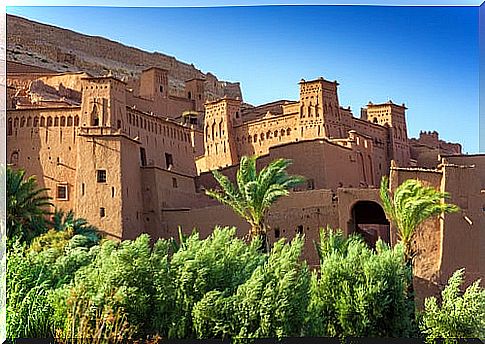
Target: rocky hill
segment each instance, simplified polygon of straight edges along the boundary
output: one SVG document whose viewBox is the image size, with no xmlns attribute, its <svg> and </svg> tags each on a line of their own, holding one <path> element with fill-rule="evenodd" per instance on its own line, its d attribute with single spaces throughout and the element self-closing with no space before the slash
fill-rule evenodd
<svg viewBox="0 0 485 344">
<path fill-rule="evenodd" d="M 184 82 L 189 79 L 196 78 L 204 78 L 209 82 L 206 82 L 206 91 L 219 96 L 242 97 L 239 83 L 220 81 L 211 73 L 204 73 L 190 64 L 179 61 L 174 57 L 157 52 L 151 53 L 101 37 L 84 35 L 70 30 L 40 23 L 12 15 L 7 15 L 7 61 L 17 62 L 61 72 L 74 71 L 84 71 L 94 76 L 106 75 L 110 70 L 113 75 L 125 79 L 137 78 L 143 69 L 154 66 L 169 70 L 171 93 L 177 95 L 183 91 Z"/>
</svg>

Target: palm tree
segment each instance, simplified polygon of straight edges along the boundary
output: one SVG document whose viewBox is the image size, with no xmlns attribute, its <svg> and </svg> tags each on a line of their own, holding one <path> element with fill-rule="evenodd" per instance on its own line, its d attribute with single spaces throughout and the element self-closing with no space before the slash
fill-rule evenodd
<svg viewBox="0 0 485 344">
<path fill-rule="evenodd" d="M 236 176 L 236 186 L 225 176 L 216 170 L 212 171 L 214 177 L 221 187 L 221 190 L 206 190 L 206 194 L 222 203 L 231 207 L 233 211 L 244 219 L 250 224 L 251 228 L 248 234 L 249 238 L 261 237 L 263 247 L 263 251 L 267 252 L 268 246 L 266 238 L 268 228 L 265 223 L 265 216 L 273 203 L 281 197 L 289 194 L 290 189 L 302 183 L 305 179 L 300 176 L 291 176 L 287 174 L 286 169 L 291 164 L 291 160 L 285 159 L 276 159 L 265 167 L 258 173 L 256 167 L 257 156 L 248 157 L 244 155 L 241 159 L 239 169 Z"/>
<path fill-rule="evenodd" d="M 411 266 L 415 253 L 412 246 L 412 241 L 417 228 L 426 220 L 440 215 L 444 213 L 452 213 L 460 210 L 456 205 L 444 203 L 444 199 L 449 198 L 449 193 L 438 191 L 432 187 L 423 186 L 419 180 L 413 179 L 409 179 L 399 185 L 392 196 L 389 190 L 389 179 L 385 176 L 381 179 L 380 196 L 383 203 L 385 213 L 396 227 L 399 240 L 404 244 L 406 262 Z"/>
<path fill-rule="evenodd" d="M 29 240 L 39 232 L 45 231 L 44 222 L 45 216 L 49 214 L 48 208 L 52 206 L 51 199 L 46 193 L 47 189 L 38 187 L 35 176 L 31 176 L 25 180 L 25 171 L 21 169 L 19 170 L 14 170 L 7 165 L 6 174 L 6 193 L 7 199 L 6 203 L 7 209 L 7 237 L 11 238 L 15 236 L 25 240 Z"/>
<path fill-rule="evenodd" d="M 49 224 L 54 230 L 59 231 L 65 231 L 71 229 L 74 235 L 79 234 L 83 235 L 91 239 L 92 241 L 97 242 L 99 241 L 100 237 L 98 233 L 98 229 L 94 226 L 90 225 L 84 218 L 76 218 L 74 213 L 71 209 L 66 213 L 62 210 L 56 209 Z"/>
</svg>

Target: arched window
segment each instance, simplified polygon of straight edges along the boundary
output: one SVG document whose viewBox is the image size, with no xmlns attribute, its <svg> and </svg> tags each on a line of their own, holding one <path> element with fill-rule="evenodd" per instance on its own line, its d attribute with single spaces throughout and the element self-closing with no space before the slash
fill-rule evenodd
<svg viewBox="0 0 485 344">
<path fill-rule="evenodd" d="M 74 124 L 75 126 L 79 126 L 79 116 L 76 115 L 74 118 Z"/>
<path fill-rule="evenodd" d="M 211 134 L 212 132 L 211 138 L 214 139 L 215 137 L 215 122 L 213 122 L 211 128 Z"/>
<path fill-rule="evenodd" d="M 67 126 L 72 126 L 73 124 L 73 120 L 72 116 L 68 116 L 67 119 Z"/>
<path fill-rule="evenodd" d="M 97 105 L 95 104 L 93 104 L 93 108 L 91 112 L 91 125 L 94 126 L 99 126 L 99 119 Z M 61 124 L 62 126 L 62 122 L 61 120 Z"/>
<path fill-rule="evenodd" d="M 266 139 L 270 139 L 271 135 L 271 133 L 269 130 L 266 134 Z"/>
<path fill-rule="evenodd" d="M 258 135 L 256 134 L 254 134 L 254 142 L 257 142 L 258 138 Z"/>
<path fill-rule="evenodd" d="M 19 120 L 20 119 L 16 118 L 15 117 L 13 127 L 16 128 L 19 126 Z"/>
<path fill-rule="evenodd" d="M 45 127 L 45 118 L 43 115 L 40 120 L 40 125 L 41 127 Z"/>
<path fill-rule="evenodd" d="M 275 138 L 278 137 L 278 131 L 277 130 L 273 132 L 275 133 L 273 134 Z"/>
<path fill-rule="evenodd" d="M 222 137 L 223 136 L 222 131 L 222 121 L 220 121 L 219 124 L 219 137 Z"/>
<path fill-rule="evenodd" d="M 286 132 L 285 129 L 281 129 L 281 136 L 285 136 Z"/>
<path fill-rule="evenodd" d="M 122 125 L 122 121 L 121 120 L 117 120 L 117 129 L 121 129 Z"/>
<path fill-rule="evenodd" d="M 31 127 L 32 125 L 32 118 L 29 116 L 27 119 L 27 127 Z"/>
<path fill-rule="evenodd" d="M 61 126 L 65 126 L 66 124 L 66 120 L 65 116 L 61 116 L 60 123 Z"/>
<path fill-rule="evenodd" d="M 265 136 L 264 133 L 261 133 L 260 136 L 260 140 L 263 141 Z"/>
<path fill-rule="evenodd" d="M 24 117 L 22 117 L 20 121 L 20 127 L 24 127 L 26 123 L 26 121 Z"/>
<path fill-rule="evenodd" d="M 55 117 L 54 120 L 54 126 L 57 126 L 55 127 L 59 126 L 59 117 Z"/>
<path fill-rule="evenodd" d="M 47 127 L 53 126 L 52 125 L 52 118 L 53 117 L 49 116 L 47 118 Z"/>
<path fill-rule="evenodd" d="M 39 119 L 36 115 L 34 118 L 33 125 L 34 127 L 38 127 L 39 123 Z"/>
<path fill-rule="evenodd" d="M 291 128 L 288 128 L 286 131 L 287 135 L 289 136 L 291 133 Z"/>
<path fill-rule="evenodd" d="M 251 143 L 252 141 L 252 135 L 249 135 L 248 138 L 248 142 Z"/>
</svg>

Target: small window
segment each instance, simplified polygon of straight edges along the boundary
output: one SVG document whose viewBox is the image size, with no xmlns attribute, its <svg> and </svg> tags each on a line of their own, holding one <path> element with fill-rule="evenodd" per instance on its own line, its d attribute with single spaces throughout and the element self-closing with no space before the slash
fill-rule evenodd
<svg viewBox="0 0 485 344">
<path fill-rule="evenodd" d="M 307 187 L 309 190 L 313 190 L 315 189 L 314 180 L 312 179 L 308 179 L 307 182 Z"/>
<path fill-rule="evenodd" d="M 178 188 L 178 185 L 177 180 L 174 176 L 172 179 L 172 182 L 173 188 Z"/>
<path fill-rule="evenodd" d="M 85 194 L 85 185 L 83 182 L 81 185 L 81 195 L 84 196 Z"/>
<path fill-rule="evenodd" d="M 275 233 L 275 237 L 277 240 L 280 236 L 280 230 L 277 226 L 277 228 L 275 228 L 275 232 L 273 233 Z"/>
<path fill-rule="evenodd" d="M 299 225 L 297 228 L 297 234 L 303 234 L 303 225 Z"/>
<path fill-rule="evenodd" d="M 115 189 L 113 186 L 111 189 L 111 196 L 112 198 L 115 197 Z"/>
<path fill-rule="evenodd" d="M 57 194 L 56 196 L 57 200 L 68 200 L 68 188 L 67 184 L 62 184 L 57 186 Z"/>
<path fill-rule="evenodd" d="M 103 207 L 101 207 L 99 208 L 100 212 L 100 217 L 102 218 L 106 216 L 105 208 Z"/>
<path fill-rule="evenodd" d="M 160 93 L 163 93 L 163 85 L 160 85 L 159 87 Z"/>
<path fill-rule="evenodd" d="M 106 183 L 107 178 L 106 177 L 106 170 L 97 170 L 97 182 L 100 183 Z"/>
<path fill-rule="evenodd" d="M 168 153 L 165 153 L 166 168 L 169 169 L 171 169 L 173 166 L 173 158 L 172 154 Z"/>
<path fill-rule="evenodd" d="M 146 152 L 145 148 L 141 147 L 140 150 L 140 160 L 141 166 L 145 166 L 147 165 Z"/>
</svg>

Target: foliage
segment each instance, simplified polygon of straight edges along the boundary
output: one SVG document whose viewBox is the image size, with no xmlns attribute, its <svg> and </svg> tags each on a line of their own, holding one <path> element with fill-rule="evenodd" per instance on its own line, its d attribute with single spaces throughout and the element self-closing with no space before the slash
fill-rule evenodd
<svg viewBox="0 0 485 344">
<path fill-rule="evenodd" d="M 170 263 L 170 273 L 172 282 L 174 286 L 175 306 L 173 316 L 173 325 L 168 336 L 178 338 L 188 338 L 196 336 L 193 329 L 192 310 L 196 304 L 210 291 L 218 291 L 224 295 L 230 295 L 235 292 L 236 288 L 245 282 L 256 268 L 263 263 L 266 258 L 258 252 L 259 241 L 255 240 L 248 245 L 241 240 L 235 237 L 236 228 L 220 228 L 216 227 L 208 238 L 200 240 L 198 234 L 194 233 L 185 240 L 185 244 L 173 256 Z"/>
<path fill-rule="evenodd" d="M 256 167 L 257 156 L 248 157 L 244 155 L 241 159 L 239 169 L 236 175 L 236 183 L 235 185 L 225 176 L 217 170 L 212 171 L 214 177 L 222 190 L 206 190 L 206 194 L 222 203 L 231 207 L 235 212 L 249 223 L 251 227 L 250 237 L 263 236 L 263 249 L 267 251 L 266 233 L 268 229 L 264 222 L 264 218 L 272 204 L 281 197 L 288 195 L 290 189 L 302 183 L 305 179 L 300 176 L 292 176 L 288 175 L 286 170 L 291 163 L 291 160 L 285 159 L 277 159 L 266 166 L 258 173 Z"/>
<path fill-rule="evenodd" d="M 300 336 L 309 299 L 309 272 L 305 262 L 300 261 L 300 256 L 303 244 L 303 238 L 297 237 L 289 244 L 285 244 L 283 238 L 275 244 L 266 262 L 256 268 L 247 281 L 238 287 L 236 292 L 232 295 L 218 291 L 208 292 L 201 301 L 196 304 L 193 311 L 194 323 L 198 338 L 209 338 L 213 337 L 252 338 Z"/>
<path fill-rule="evenodd" d="M 52 294 L 55 289 L 69 283 L 73 278 L 74 274 L 80 267 L 89 264 L 94 254 L 85 247 L 79 245 L 79 235 L 73 236 L 71 231 L 57 232 L 52 230 L 34 239 L 30 246 L 25 243 L 11 242 L 11 248 L 8 252 L 7 267 L 7 334 L 8 338 L 27 337 L 34 338 L 52 336 Z"/>
<path fill-rule="evenodd" d="M 62 210 L 56 209 L 49 224 L 51 227 L 57 231 L 61 231 L 72 230 L 74 234 L 80 234 L 87 238 L 94 243 L 99 242 L 100 236 L 98 230 L 95 226 L 90 225 L 84 218 L 76 218 L 74 213 L 71 209 L 66 213 Z"/>
<path fill-rule="evenodd" d="M 444 199 L 449 198 L 449 193 L 438 191 L 432 187 L 423 186 L 419 180 L 413 179 L 409 179 L 398 186 L 393 195 L 389 191 L 389 179 L 385 176 L 381 179 L 380 196 L 387 216 L 396 226 L 400 241 L 404 244 L 406 261 L 411 261 L 414 254 L 412 247 L 412 242 L 416 228 L 426 220 L 444 213 L 451 213 L 456 212 L 460 209 L 455 205 L 443 202 Z"/>
<path fill-rule="evenodd" d="M 8 252 L 7 267 L 7 321 L 6 325 L 7 331 L 7 338 L 13 338 L 28 337 L 32 338 L 45 337 L 49 336 L 50 332 L 50 326 L 48 316 L 50 309 L 47 300 L 47 295 L 50 285 L 50 272 L 46 266 L 37 261 L 33 261 L 27 256 L 23 245 L 15 242 L 12 247 Z"/>
<path fill-rule="evenodd" d="M 392 250 L 379 239 L 374 253 L 359 237 L 353 236 L 346 240 L 341 231 L 329 232 L 321 231 L 320 243 L 318 245 L 321 258 L 321 264 L 319 273 L 313 272 L 311 280 L 311 301 L 308 309 L 307 334 L 312 336 L 365 337 L 405 337 L 411 334 L 412 330 L 411 314 L 414 304 L 407 299 L 406 294 L 407 287 L 411 280 L 410 270 L 404 265 L 404 250 L 402 245 L 398 244 Z"/>
<path fill-rule="evenodd" d="M 485 339 L 485 289 L 480 287 L 480 279 L 471 284 L 463 293 L 460 290 L 464 280 L 464 268 L 456 271 L 450 278 L 446 287 L 442 292 L 442 300 L 440 305 L 435 297 L 426 298 L 425 302 L 425 306 L 420 325 L 422 333 L 425 334 L 428 342 L 433 342 L 439 338 L 453 339 L 462 338 L 474 338 Z"/>
<path fill-rule="evenodd" d="M 6 168 L 6 192 L 7 200 L 6 204 L 7 210 L 7 236 L 10 238 L 18 238 L 21 240 L 29 240 L 45 229 L 43 218 L 48 214 L 48 207 L 51 206 L 50 199 L 45 193 L 47 189 L 38 187 L 35 177 L 31 176 L 26 179 L 24 170 L 14 170 L 10 167 Z"/>
<path fill-rule="evenodd" d="M 150 326 L 149 321 L 151 314 L 153 287 L 152 281 L 153 271 L 151 261 L 151 251 L 148 235 L 142 235 L 133 241 L 126 240 L 119 244 L 108 240 L 96 247 L 98 251 L 93 261 L 77 271 L 72 284 L 65 287 L 69 289 L 69 292 L 61 289 L 57 291 L 56 316 L 56 327 L 62 329 L 64 337 L 70 339 L 81 334 L 86 337 L 95 332 L 98 317 L 106 318 L 117 317 L 123 319 L 122 324 L 106 321 L 102 336 L 113 330 L 113 326 L 119 325 L 127 331 L 123 336 L 135 331 L 141 332 Z M 87 317 L 84 321 L 80 321 Z"/>
</svg>

